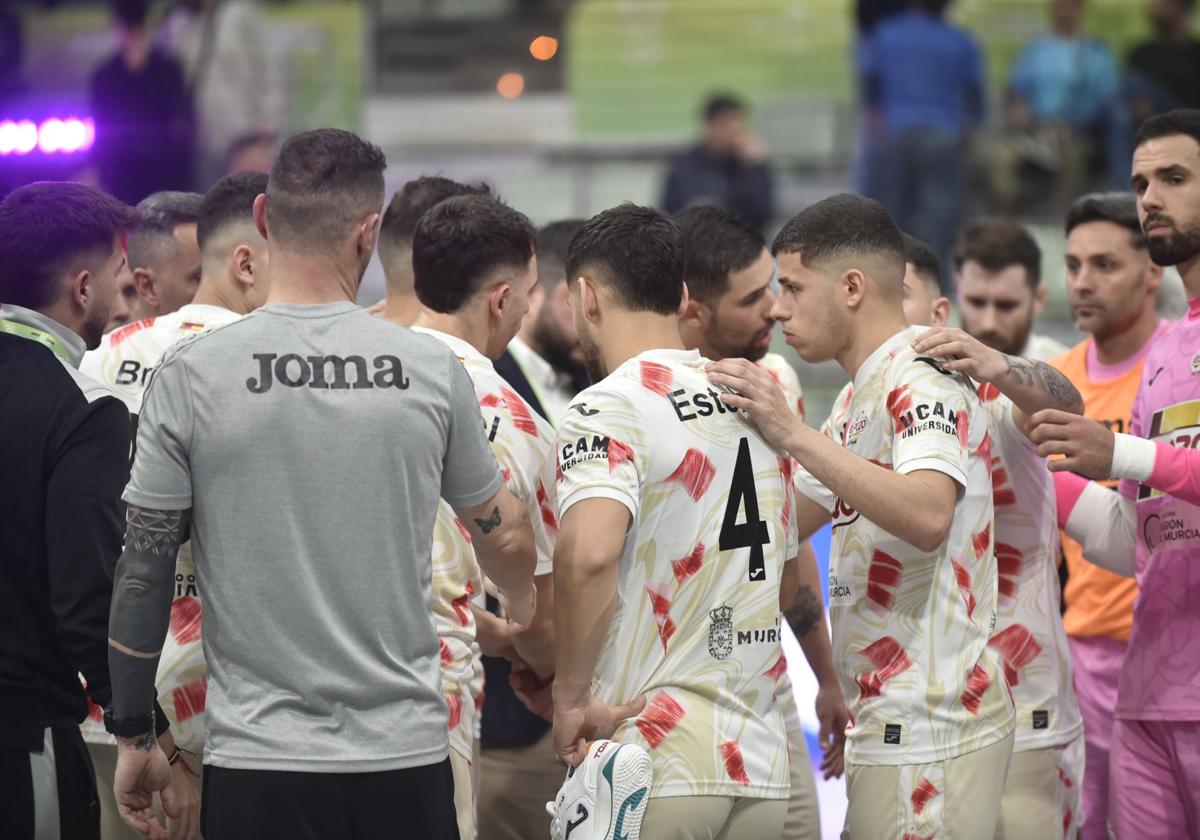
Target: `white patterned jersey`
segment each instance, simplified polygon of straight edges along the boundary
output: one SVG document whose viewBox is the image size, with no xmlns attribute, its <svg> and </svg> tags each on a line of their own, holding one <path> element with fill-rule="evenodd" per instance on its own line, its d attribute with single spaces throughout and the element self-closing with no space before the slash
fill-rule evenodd
<svg viewBox="0 0 1200 840">
<path fill-rule="evenodd" d="M 180 546 L 176 561 L 176 586 L 170 614 L 170 629 L 160 657 L 156 680 L 160 703 L 169 718 L 176 746 L 195 752 L 202 752 L 205 741 L 204 715 L 207 674 L 201 643 L 201 608 L 189 541 Z M 224 308 L 200 304 L 189 304 L 172 313 L 127 324 L 105 335 L 99 347 L 83 356 L 80 369 L 110 388 L 128 407 L 135 425 L 132 439 L 136 439 L 136 420 L 149 376 L 166 350 L 181 340 L 235 321 L 242 316 Z M 81 727 L 84 739 L 91 743 L 116 743 L 103 727 L 102 710 L 89 704 L 89 715 Z"/>
<path fill-rule="evenodd" d="M 774 353 L 766 353 L 756 364 L 770 373 L 783 389 L 789 404 L 802 420 L 805 416 L 805 411 L 803 394 L 799 377 L 795 369 L 781 355 Z"/>
<path fill-rule="evenodd" d="M 1013 704 L 1001 673 L 999 655 L 988 643 L 995 627 L 997 575 L 992 543 L 993 514 L 988 422 L 974 388 L 965 376 L 945 373 L 931 359 L 917 357 L 910 344 L 926 327 L 910 327 L 889 339 L 868 357 L 857 372 L 842 446 L 879 466 L 903 474 L 930 469 L 950 476 L 961 488 L 948 537 L 934 552 L 924 552 L 900 540 L 864 518 L 840 498 L 834 501 L 829 597 L 835 662 L 853 721 L 847 731 L 847 760 L 852 763 L 883 765 L 920 764 L 951 758 L 989 745 L 1007 736 L 1014 726 Z M 797 470 L 797 487 L 815 502 L 827 506 L 830 493 L 805 471 Z"/>
<path fill-rule="evenodd" d="M 783 390 L 788 404 L 802 421 L 805 416 L 805 408 L 800 380 L 795 368 L 790 365 L 781 354 L 768 353 L 755 363 L 769 372 Z M 785 664 L 779 679 L 777 692 L 780 697 L 794 698 L 793 685 L 786 667 L 786 657 Z M 793 459 L 788 467 L 794 470 L 795 464 Z M 786 632 L 791 633 L 790 628 Z"/>
<path fill-rule="evenodd" d="M 238 313 L 219 307 L 201 304 L 188 304 L 175 312 L 130 323 L 105 335 L 97 349 L 85 353 L 80 366 L 81 371 L 101 382 L 122 400 L 134 415 L 140 413 L 142 399 L 150 374 L 166 350 L 182 339 L 234 321 L 241 317 Z"/>
<path fill-rule="evenodd" d="M 844 439 L 847 424 L 849 420 L 850 408 L 854 395 L 854 382 L 848 382 L 839 393 L 835 399 L 829 415 L 821 426 L 820 432 L 841 445 Z"/>
<path fill-rule="evenodd" d="M 797 554 L 790 462 L 779 458 L 752 427 L 722 403 L 704 371 L 705 360 L 695 351 L 653 350 L 633 358 L 575 398 L 558 433 L 559 511 L 592 498 L 612 499 L 626 506 L 633 517 L 620 561 L 618 602 L 593 679 L 593 694 L 607 703 L 624 703 L 646 694 L 649 703 L 640 716 L 619 726 L 613 738 L 649 749 L 655 765 L 651 797 L 707 795 L 788 798 L 790 789 L 786 734 L 777 699 L 778 680 L 785 667 L 780 641 L 779 585 L 783 564 Z"/>
<path fill-rule="evenodd" d="M 536 575 L 551 574 L 554 540 L 557 534 L 552 461 L 554 430 L 515 393 L 495 370 L 492 363 L 468 342 L 437 330 L 414 328 L 444 343 L 458 356 L 474 385 L 485 429 L 509 490 L 528 507 L 537 551 Z M 464 758 L 473 762 L 478 713 L 483 701 L 483 668 L 470 601 L 482 591 L 482 576 L 468 532 L 448 504 L 440 500 L 433 541 L 433 612 L 440 645 L 443 692 L 449 707 L 449 744 Z"/>
<path fill-rule="evenodd" d="M 1041 749 L 1066 744 L 1082 733 L 1082 721 L 1074 692 L 1070 652 L 1060 612 L 1060 586 L 1057 568 L 1060 548 L 1053 477 L 1027 437 L 1017 428 L 1012 419 L 1013 402 L 990 384 L 979 385 L 978 393 L 991 427 L 991 463 L 995 517 L 994 550 L 998 572 L 998 620 L 989 644 L 999 655 L 1017 709 L 1015 751 Z"/>
</svg>

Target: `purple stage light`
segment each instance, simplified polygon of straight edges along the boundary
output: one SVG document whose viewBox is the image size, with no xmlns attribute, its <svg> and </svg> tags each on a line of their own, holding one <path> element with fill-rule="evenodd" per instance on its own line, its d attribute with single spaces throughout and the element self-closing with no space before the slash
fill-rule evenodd
<svg viewBox="0 0 1200 840">
<path fill-rule="evenodd" d="M 0 121 L 0 156 L 18 155 L 23 156 L 36 151 L 46 155 L 83 153 L 91 149 L 95 140 L 95 127 L 92 119 L 71 116 L 62 118 L 51 117 L 38 124 L 28 119 L 16 121 L 9 119 Z"/>
<path fill-rule="evenodd" d="M 38 140 L 38 129 L 35 123 L 29 120 L 22 120 L 17 123 L 17 128 L 15 152 L 19 155 L 25 155 L 31 152 L 36 148 Z"/>
</svg>

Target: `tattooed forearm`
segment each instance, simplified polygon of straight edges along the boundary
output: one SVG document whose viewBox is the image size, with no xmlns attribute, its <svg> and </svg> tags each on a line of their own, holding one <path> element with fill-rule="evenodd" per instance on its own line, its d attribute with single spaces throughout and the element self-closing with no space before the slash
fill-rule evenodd
<svg viewBox="0 0 1200 840">
<path fill-rule="evenodd" d="M 1063 410 L 1081 413 L 1084 409 L 1084 401 L 1082 396 L 1076 388 L 1062 373 L 1051 366 L 1042 362 L 1034 362 L 1045 390 Z"/>
<path fill-rule="evenodd" d="M 490 534 L 495 528 L 501 527 L 502 520 L 498 505 L 496 506 L 488 519 L 484 519 L 474 518 L 473 521 L 480 529 L 484 535 Z"/>
<path fill-rule="evenodd" d="M 801 585 L 796 601 L 784 614 L 790 627 L 797 638 L 803 637 L 820 621 L 823 615 L 823 608 L 821 600 L 808 585 Z"/>
<path fill-rule="evenodd" d="M 1084 406 L 1082 396 L 1071 382 L 1060 372 L 1046 363 L 1005 354 L 1004 358 L 1007 366 L 1004 377 L 1008 379 L 1009 385 L 1038 392 L 1045 396 L 1041 405 L 1026 407 L 1027 400 L 1020 400 L 1014 395 L 1009 395 L 1017 404 L 1029 413 L 1044 408 L 1054 408 L 1073 413 L 1082 413 Z"/>
<path fill-rule="evenodd" d="M 186 519 L 186 511 L 166 511 L 147 509 L 130 504 L 127 514 L 127 528 L 125 542 L 127 551 L 145 552 L 162 557 L 168 557 L 173 560 L 183 538 Z"/>
<path fill-rule="evenodd" d="M 174 591 L 176 552 L 186 533 L 189 512 L 153 510 L 129 505 L 125 547 L 116 569 L 109 626 L 109 664 L 113 690 L 112 710 L 117 718 L 135 718 L 150 712 L 154 699 L 154 684 L 158 660 L 168 628 L 170 609 Z"/>
</svg>

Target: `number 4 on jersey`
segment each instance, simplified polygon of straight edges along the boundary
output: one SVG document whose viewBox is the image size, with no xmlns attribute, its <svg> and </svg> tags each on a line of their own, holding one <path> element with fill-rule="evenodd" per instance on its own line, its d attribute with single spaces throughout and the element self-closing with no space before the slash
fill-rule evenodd
<svg viewBox="0 0 1200 840">
<path fill-rule="evenodd" d="M 748 581 L 766 580 L 763 545 L 771 543 L 767 523 L 759 518 L 759 513 L 753 466 L 747 438 L 743 437 L 740 442 L 737 459 L 722 526 L 719 536 L 719 550 L 724 551 L 749 547 L 750 553 L 748 572 Z M 744 504 L 746 521 L 740 524 L 736 521 Z"/>
</svg>

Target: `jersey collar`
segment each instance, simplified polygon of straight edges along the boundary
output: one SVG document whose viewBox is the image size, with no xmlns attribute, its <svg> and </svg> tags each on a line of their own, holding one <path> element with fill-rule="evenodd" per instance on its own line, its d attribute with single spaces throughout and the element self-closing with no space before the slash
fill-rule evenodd
<svg viewBox="0 0 1200 840">
<path fill-rule="evenodd" d="M 456 336 L 440 331 L 424 327 L 412 327 L 413 331 L 429 335 L 441 341 L 449 347 L 455 355 L 464 360 L 470 359 L 474 361 L 486 363 L 489 367 L 493 366 L 492 360 L 486 357 L 470 343 Z"/>
<path fill-rule="evenodd" d="M 206 325 L 214 321 L 241 317 L 237 313 L 226 308 L 214 305 L 189 303 L 177 311 L 182 322 L 194 321 Z"/>
<path fill-rule="evenodd" d="M 45 338 L 27 334 L 25 330 L 13 332 L 42 344 L 56 354 L 65 364 L 77 369 L 86 348 L 83 339 L 77 334 L 60 323 L 38 312 L 22 307 L 9 304 L 0 305 L 0 319 L 11 322 L 39 334 Z"/>
<path fill-rule="evenodd" d="M 637 361 L 645 361 L 694 367 L 700 367 L 708 361 L 702 357 L 698 349 L 685 350 L 673 349 L 653 349 L 642 352 L 633 359 Z"/>
<path fill-rule="evenodd" d="M 915 326 L 910 326 L 886 340 L 864 360 L 857 371 L 853 380 L 854 390 L 859 390 L 881 364 L 890 357 L 895 356 L 899 351 L 908 346 L 922 333 L 929 327 Z"/>
</svg>

